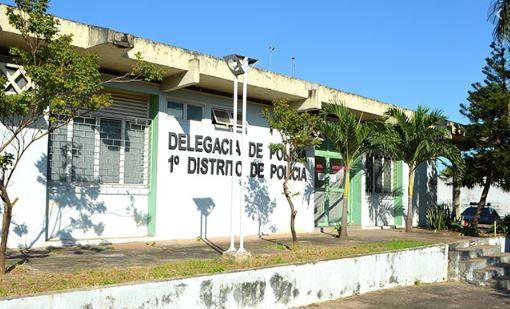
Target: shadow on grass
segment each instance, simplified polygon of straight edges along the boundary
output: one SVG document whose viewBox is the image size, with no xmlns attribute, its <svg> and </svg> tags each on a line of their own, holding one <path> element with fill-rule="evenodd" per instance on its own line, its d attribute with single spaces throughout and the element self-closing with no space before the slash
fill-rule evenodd
<svg viewBox="0 0 510 309">
<path fill-rule="evenodd" d="M 7 261 L 12 260 L 18 260 L 6 268 L 6 272 L 8 273 L 12 271 L 18 266 L 22 265 L 28 262 L 32 259 L 39 258 L 45 258 L 49 256 L 49 251 L 47 250 L 21 250 L 17 252 L 8 253 L 6 257 Z"/>
<path fill-rule="evenodd" d="M 339 238 L 338 234 L 334 234 L 330 232 L 325 231 L 325 228 L 320 228 L 321 235 L 322 234 L 327 235 L 335 238 Z"/>
<path fill-rule="evenodd" d="M 215 251 L 221 255 L 222 255 L 225 250 L 225 249 L 214 243 L 208 239 L 206 238 L 202 238 L 201 241 L 209 247 L 213 249 Z"/>
<path fill-rule="evenodd" d="M 279 246 L 283 247 L 288 250 L 292 250 L 290 246 L 284 243 L 280 242 L 275 239 L 271 239 L 262 237 L 260 237 L 260 239 L 274 244 L 277 246 Z"/>
</svg>

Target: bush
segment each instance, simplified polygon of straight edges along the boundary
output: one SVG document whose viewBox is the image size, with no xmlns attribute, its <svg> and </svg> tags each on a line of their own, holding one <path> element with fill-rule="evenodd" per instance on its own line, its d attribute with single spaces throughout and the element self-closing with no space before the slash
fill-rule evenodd
<svg viewBox="0 0 510 309">
<path fill-rule="evenodd" d="M 504 233 L 505 235 L 510 236 L 510 215 L 507 215 L 497 221 L 497 228 L 498 232 Z"/>
<path fill-rule="evenodd" d="M 451 212 L 446 204 L 440 204 L 433 207 L 429 208 L 427 212 L 426 217 L 427 223 L 430 229 L 437 230 L 445 230 L 449 228 L 452 221 L 451 216 Z"/>
<path fill-rule="evenodd" d="M 335 237 L 340 238 L 341 234 L 341 230 L 342 224 L 341 226 L 341 221 L 339 221 L 334 223 L 333 227 L 336 231 L 337 232 L 337 236 Z"/>
<path fill-rule="evenodd" d="M 471 223 L 466 224 L 468 225 L 463 225 L 462 222 L 451 222 L 450 225 L 450 229 L 454 230 L 460 233 L 461 235 L 466 236 L 479 236 L 479 234 L 478 229 L 474 227 Z"/>
</svg>

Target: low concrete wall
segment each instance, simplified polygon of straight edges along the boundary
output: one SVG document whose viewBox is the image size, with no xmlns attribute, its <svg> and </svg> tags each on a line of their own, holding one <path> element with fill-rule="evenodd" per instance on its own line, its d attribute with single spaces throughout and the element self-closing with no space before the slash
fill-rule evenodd
<svg viewBox="0 0 510 309">
<path fill-rule="evenodd" d="M 294 265 L 289 265 L 164 281 L 111 286 L 97 289 L 80 290 L 37 296 L 0 300 L 0 307 L 5 309 L 10 308 L 235 308 L 239 307 L 276 308 L 283 308 L 306 305 L 314 303 L 391 287 L 412 285 L 418 282 L 422 283 L 439 282 L 447 279 L 447 265 L 448 245 L 440 245 L 399 251 Z"/>
</svg>

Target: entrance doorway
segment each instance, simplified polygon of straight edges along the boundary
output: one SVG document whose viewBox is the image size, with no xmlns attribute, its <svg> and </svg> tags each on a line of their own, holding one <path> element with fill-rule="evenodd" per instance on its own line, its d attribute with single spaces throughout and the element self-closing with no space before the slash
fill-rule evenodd
<svg viewBox="0 0 510 309">
<path fill-rule="evenodd" d="M 314 219 L 316 227 L 321 227 L 332 226 L 340 222 L 343 204 L 344 182 L 344 178 L 346 171 L 344 162 L 340 155 L 336 153 L 316 150 L 315 164 L 314 205 Z M 353 224 L 353 217 L 356 211 L 360 212 L 359 207 L 353 207 L 354 203 L 349 203 L 347 220 L 349 224 Z"/>
</svg>

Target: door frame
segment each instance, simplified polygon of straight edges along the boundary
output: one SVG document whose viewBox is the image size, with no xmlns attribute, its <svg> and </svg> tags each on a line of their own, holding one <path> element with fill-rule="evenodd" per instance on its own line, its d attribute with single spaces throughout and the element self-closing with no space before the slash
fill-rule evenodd
<svg viewBox="0 0 510 309">
<path fill-rule="evenodd" d="M 325 181 L 324 190 L 324 213 L 325 219 L 320 222 L 316 222 L 314 217 L 314 225 L 317 227 L 329 227 L 336 223 L 341 222 L 341 215 L 338 220 L 330 221 L 329 216 L 329 192 L 334 192 L 343 194 L 344 190 L 343 188 L 334 188 L 329 186 L 330 168 L 330 159 L 342 159 L 342 157 L 339 153 L 331 151 L 324 150 L 320 150 L 316 149 L 315 152 L 314 157 L 321 157 L 325 159 L 325 164 L 324 171 L 325 176 L 324 181 Z M 358 222 L 354 222 L 353 217 L 355 212 L 361 212 L 361 205 L 355 205 L 352 201 L 353 190 L 359 189 L 358 186 L 351 186 L 350 198 L 348 208 L 348 213 L 347 220 L 349 225 Z M 354 177 L 350 174 L 351 179 Z M 359 214 L 355 217 L 360 217 Z M 314 191 L 315 189 L 315 185 L 314 183 Z"/>
</svg>

